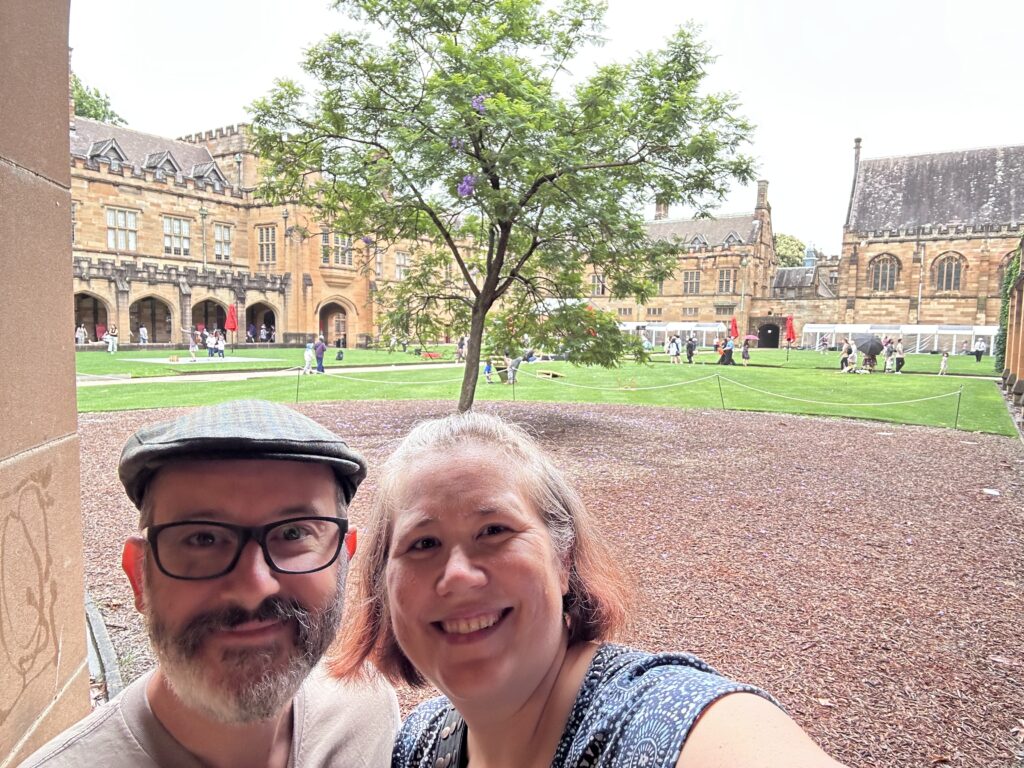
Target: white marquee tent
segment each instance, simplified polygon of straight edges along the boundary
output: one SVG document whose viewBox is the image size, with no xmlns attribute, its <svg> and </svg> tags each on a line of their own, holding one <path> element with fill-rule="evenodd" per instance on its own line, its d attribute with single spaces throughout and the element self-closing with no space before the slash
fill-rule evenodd
<svg viewBox="0 0 1024 768">
<path fill-rule="evenodd" d="M 873 334 L 883 339 L 887 337 L 903 338 L 905 352 L 912 353 L 949 352 L 955 354 L 962 351 L 965 341 L 968 350 L 972 350 L 977 340 L 982 339 L 991 353 L 999 327 L 994 325 L 910 325 L 888 324 L 806 324 L 802 330 L 801 347 L 815 349 L 834 348 L 842 339 L 857 334 Z"/>
</svg>

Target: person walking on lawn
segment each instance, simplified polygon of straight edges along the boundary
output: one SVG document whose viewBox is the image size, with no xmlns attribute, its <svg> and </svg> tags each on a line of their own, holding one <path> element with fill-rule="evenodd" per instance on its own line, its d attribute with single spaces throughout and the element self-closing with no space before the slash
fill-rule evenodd
<svg viewBox="0 0 1024 768">
<path fill-rule="evenodd" d="M 314 347 L 317 366 L 317 372 L 322 374 L 325 373 L 324 364 L 324 356 L 326 352 L 327 346 L 323 335 L 320 335 L 317 342 Z"/>
</svg>

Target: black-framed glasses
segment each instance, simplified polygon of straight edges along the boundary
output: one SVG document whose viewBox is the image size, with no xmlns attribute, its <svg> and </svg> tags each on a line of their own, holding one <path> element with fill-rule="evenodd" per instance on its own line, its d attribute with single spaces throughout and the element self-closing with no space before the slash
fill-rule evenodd
<svg viewBox="0 0 1024 768">
<path fill-rule="evenodd" d="M 274 571 L 287 574 L 305 574 L 325 569 L 337 560 L 348 526 L 347 518 L 307 516 L 284 519 L 260 526 L 243 526 L 220 522 L 187 520 L 147 527 L 142 533 L 150 544 L 158 569 L 169 577 L 188 580 L 213 579 L 227 574 L 236 566 L 247 543 L 251 540 L 258 542 L 268 566 Z"/>
</svg>

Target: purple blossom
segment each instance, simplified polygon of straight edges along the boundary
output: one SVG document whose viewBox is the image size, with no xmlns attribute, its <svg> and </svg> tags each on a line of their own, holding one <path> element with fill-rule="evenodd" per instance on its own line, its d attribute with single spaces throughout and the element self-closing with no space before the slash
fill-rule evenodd
<svg viewBox="0 0 1024 768">
<path fill-rule="evenodd" d="M 476 177 L 471 174 L 467 174 L 457 186 L 457 192 L 460 197 L 466 197 L 471 196 L 474 192 L 476 181 Z"/>
<path fill-rule="evenodd" d="M 361 239 L 362 242 L 367 245 L 372 245 L 374 241 L 372 237 L 368 235 L 364 235 Z"/>
<path fill-rule="evenodd" d="M 471 99 L 471 107 L 480 114 L 483 114 L 485 110 L 485 101 L 487 96 L 483 94 L 478 94 Z"/>
<path fill-rule="evenodd" d="M 463 139 L 457 137 L 453 137 L 450 141 L 450 145 L 453 150 L 460 151 L 465 147 Z"/>
</svg>

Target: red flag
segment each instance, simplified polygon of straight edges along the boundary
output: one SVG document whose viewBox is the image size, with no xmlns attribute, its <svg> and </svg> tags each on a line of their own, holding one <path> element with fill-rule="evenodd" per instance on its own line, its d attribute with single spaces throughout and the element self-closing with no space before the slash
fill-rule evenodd
<svg viewBox="0 0 1024 768">
<path fill-rule="evenodd" d="M 730 337 L 734 339 L 739 338 L 738 325 L 736 318 L 732 316 L 730 327 Z"/>
<path fill-rule="evenodd" d="M 786 319 L 786 338 L 787 342 L 791 343 L 797 339 L 795 330 L 793 316 L 789 315 Z"/>
<path fill-rule="evenodd" d="M 236 307 L 233 303 L 229 307 L 224 326 L 226 330 L 233 331 L 237 330 L 238 325 L 237 320 L 237 312 Z"/>
</svg>

